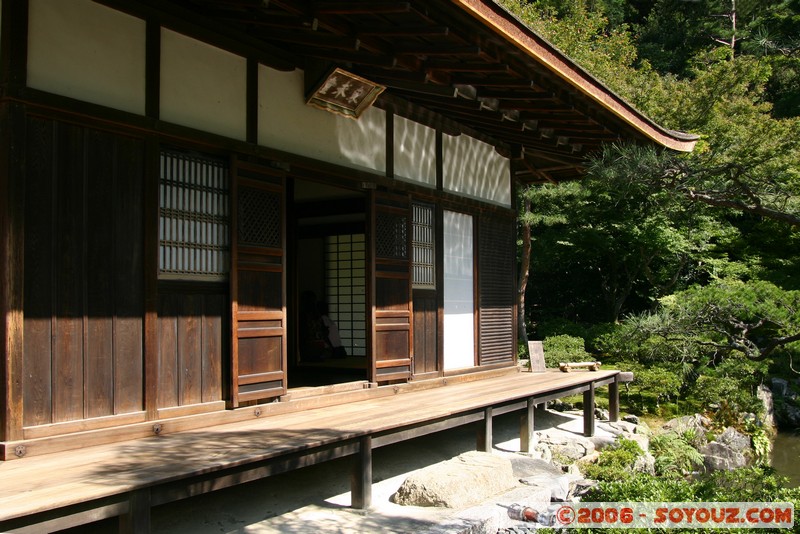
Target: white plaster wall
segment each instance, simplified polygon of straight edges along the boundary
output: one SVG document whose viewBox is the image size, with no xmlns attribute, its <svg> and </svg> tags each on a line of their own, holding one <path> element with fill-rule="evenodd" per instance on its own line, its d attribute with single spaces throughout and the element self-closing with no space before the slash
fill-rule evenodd
<svg viewBox="0 0 800 534">
<path fill-rule="evenodd" d="M 397 116 L 394 119 L 394 174 L 395 178 L 416 182 L 426 186 L 436 187 L 436 133 L 434 129 L 428 127 L 401 117 Z"/>
<path fill-rule="evenodd" d="M 474 366 L 474 315 L 473 272 L 473 220 L 471 216 L 446 210 L 443 215 L 444 237 L 444 321 L 443 329 L 444 339 L 444 369 L 449 370 Z"/>
<path fill-rule="evenodd" d="M 161 28 L 161 69 L 160 118 L 166 121 L 241 140 L 246 140 L 246 59 L 236 55 L 167 29 Z"/>
<path fill-rule="evenodd" d="M 283 72 L 261 65 L 259 69 L 259 90 L 258 141 L 261 145 L 352 168 L 362 169 L 385 174 L 386 162 L 385 134 L 386 128 L 385 112 L 376 108 L 370 108 L 357 120 L 344 117 L 306 105 L 304 99 L 304 71 Z"/>
<path fill-rule="evenodd" d="M 145 21 L 87 0 L 30 0 L 29 9 L 28 67 L 27 78 L 30 87 L 73 98 L 138 114 L 145 114 Z"/>
<path fill-rule="evenodd" d="M 504 206 L 511 206 L 511 192 L 510 163 L 508 159 L 499 155 L 492 146 L 465 135 L 455 137 L 443 134 L 443 186 L 445 190 L 471 197 L 484 200 Z"/>
</svg>

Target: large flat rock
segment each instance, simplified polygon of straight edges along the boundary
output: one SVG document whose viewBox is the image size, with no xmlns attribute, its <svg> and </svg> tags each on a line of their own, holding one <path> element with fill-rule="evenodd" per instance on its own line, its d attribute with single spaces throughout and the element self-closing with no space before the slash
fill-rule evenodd
<svg viewBox="0 0 800 534">
<path fill-rule="evenodd" d="M 403 505 L 463 508 L 479 503 L 495 495 L 501 494 L 518 485 L 517 479 L 514 475 L 511 460 L 489 453 L 473 451 L 462 454 L 454 458 L 422 469 L 411 474 L 391 498 L 392 502 Z"/>
</svg>

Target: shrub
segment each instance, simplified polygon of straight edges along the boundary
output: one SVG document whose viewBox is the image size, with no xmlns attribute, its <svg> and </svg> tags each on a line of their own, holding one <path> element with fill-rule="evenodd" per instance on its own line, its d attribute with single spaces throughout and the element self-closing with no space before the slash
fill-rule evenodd
<svg viewBox="0 0 800 534">
<path fill-rule="evenodd" d="M 557 367 L 560 362 L 572 362 L 587 361 L 591 359 L 591 355 L 586 352 L 583 338 L 563 334 L 554 336 L 546 337 L 543 342 L 543 346 L 546 366 L 552 368 Z"/>
<path fill-rule="evenodd" d="M 679 435 L 673 431 L 651 437 L 650 444 L 650 450 L 655 458 L 655 469 L 657 475 L 675 478 L 679 478 L 700 468 L 703 464 L 703 457 L 691 443 L 692 435 Z"/>
<path fill-rule="evenodd" d="M 634 464 L 637 458 L 644 454 L 638 443 L 632 440 L 621 438 L 613 445 L 601 452 L 596 463 L 586 465 L 584 469 L 586 476 L 594 480 L 603 481 L 619 480 L 630 476 Z"/>
</svg>

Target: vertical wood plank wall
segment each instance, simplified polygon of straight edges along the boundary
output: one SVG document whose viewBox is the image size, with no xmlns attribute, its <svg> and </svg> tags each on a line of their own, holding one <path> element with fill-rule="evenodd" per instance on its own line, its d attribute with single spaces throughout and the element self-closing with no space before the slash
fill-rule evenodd
<svg viewBox="0 0 800 534">
<path fill-rule="evenodd" d="M 158 322 L 158 408 L 166 408 L 218 401 L 222 399 L 222 366 L 223 356 L 228 354 L 227 326 L 228 304 L 227 291 L 211 284 L 191 290 L 184 286 L 159 288 Z"/>
<path fill-rule="evenodd" d="M 24 353 L 23 364 L 24 426 L 31 426 L 139 411 L 143 409 L 142 378 L 143 361 L 142 330 L 143 302 L 143 218 L 144 144 L 141 140 L 41 118 L 29 117 L 26 126 L 27 169 L 25 207 Z"/>
<path fill-rule="evenodd" d="M 413 369 L 414 375 L 439 372 L 438 357 L 438 302 L 436 290 L 413 289 L 413 303 L 414 363 Z"/>
</svg>

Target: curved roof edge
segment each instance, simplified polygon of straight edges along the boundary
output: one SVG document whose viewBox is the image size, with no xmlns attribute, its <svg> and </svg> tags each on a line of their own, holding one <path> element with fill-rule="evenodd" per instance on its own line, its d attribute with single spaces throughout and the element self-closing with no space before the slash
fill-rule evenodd
<svg viewBox="0 0 800 534">
<path fill-rule="evenodd" d="M 492 29 L 557 75 L 594 100 L 645 136 L 656 143 L 673 150 L 683 152 L 691 152 L 700 136 L 664 128 L 650 119 L 543 38 L 494 0 L 450 0 L 483 22 L 485 26 Z"/>
</svg>

